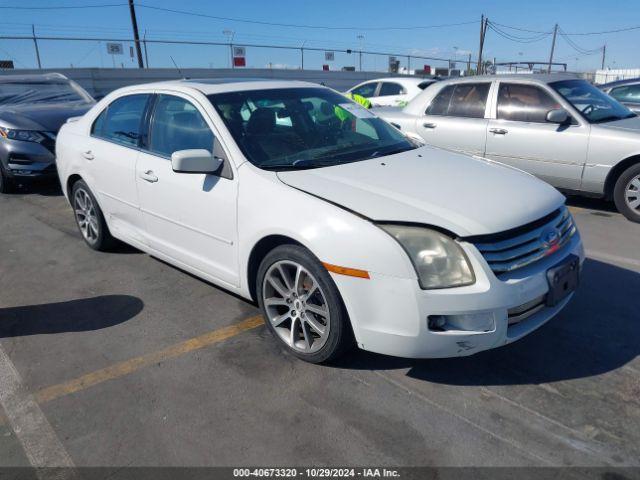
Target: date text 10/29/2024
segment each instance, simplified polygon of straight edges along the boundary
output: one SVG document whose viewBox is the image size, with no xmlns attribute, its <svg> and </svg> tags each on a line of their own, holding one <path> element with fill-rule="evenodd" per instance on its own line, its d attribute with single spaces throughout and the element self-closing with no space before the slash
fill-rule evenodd
<svg viewBox="0 0 640 480">
<path fill-rule="evenodd" d="M 305 468 L 301 469 L 291 468 L 238 468 L 233 470 L 233 478 L 252 477 L 298 478 L 399 478 L 400 474 L 397 470 L 384 468 Z"/>
</svg>

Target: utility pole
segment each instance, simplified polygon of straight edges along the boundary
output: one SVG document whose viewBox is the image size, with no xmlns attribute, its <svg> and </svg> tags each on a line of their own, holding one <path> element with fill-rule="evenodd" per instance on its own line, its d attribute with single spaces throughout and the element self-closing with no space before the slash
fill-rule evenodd
<svg viewBox="0 0 640 480">
<path fill-rule="evenodd" d="M 602 58 L 601 69 L 605 70 L 605 66 L 606 48 L 606 43 L 602 48 Z"/>
<path fill-rule="evenodd" d="M 359 50 L 359 71 L 362 71 L 362 53 L 363 45 L 364 35 L 360 34 L 356 37 L 359 39 L 360 52 Z"/>
<path fill-rule="evenodd" d="M 35 28 L 33 24 L 32 25 L 32 29 L 33 39 L 35 47 L 36 58 L 37 58 L 38 69 L 42 69 L 40 56 L 39 49 L 35 32 Z"/>
<path fill-rule="evenodd" d="M 555 47 L 558 28 L 558 24 L 556 23 L 554 27 L 552 44 L 551 49 L 549 62 L 548 69 L 548 73 L 551 73 L 553 58 Z"/>
<path fill-rule="evenodd" d="M 478 55 L 477 74 L 479 75 L 483 73 L 482 62 L 483 49 L 485 37 L 486 29 L 486 25 L 488 21 L 482 13 L 481 17 L 480 32 L 479 51 Z"/>
<path fill-rule="evenodd" d="M 146 35 L 147 33 L 146 28 L 143 36 L 144 54 L 145 58 L 145 62 L 146 68 L 149 68 L 148 54 L 147 49 Z"/>
<path fill-rule="evenodd" d="M 138 68 L 144 68 L 141 49 L 137 22 L 134 4 L 133 0 L 128 0 L 130 12 L 135 44 L 138 62 Z"/>
<path fill-rule="evenodd" d="M 467 69 L 467 73 L 468 75 L 471 71 L 471 53 L 468 54 Z"/>
</svg>

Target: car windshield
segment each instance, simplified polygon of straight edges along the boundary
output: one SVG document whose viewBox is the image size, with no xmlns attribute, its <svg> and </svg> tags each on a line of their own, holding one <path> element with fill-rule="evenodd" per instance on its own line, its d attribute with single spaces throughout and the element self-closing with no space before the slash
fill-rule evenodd
<svg viewBox="0 0 640 480">
<path fill-rule="evenodd" d="M 414 144 L 408 140 L 397 130 L 362 107 L 336 92 L 325 88 L 290 88 L 231 92 L 209 95 L 209 99 L 223 120 L 239 146 L 250 162 L 263 169 L 284 170 L 314 168 L 352 162 L 388 155 L 416 148 Z"/>
<path fill-rule="evenodd" d="M 0 80 L 0 107 L 9 105 L 32 104 L 40 104 L 63 103 L 69 102 L 78 103 L 91 103 L 92 99 L 83 92 L 76 88 L 71 82 L 65 81 L 39 81 L 35 80 L 23 81 Z"/>
<path fill-rule="evenodd" d="M 554 89 L 585 117 L 591 123 L 599 123 L 609 121 L 613 121 L 636 116 L 634 113 L 614 99 L 589 83 L 583 80 L 576 79 L 550 83 L 550 86 Z"/>
</svg>

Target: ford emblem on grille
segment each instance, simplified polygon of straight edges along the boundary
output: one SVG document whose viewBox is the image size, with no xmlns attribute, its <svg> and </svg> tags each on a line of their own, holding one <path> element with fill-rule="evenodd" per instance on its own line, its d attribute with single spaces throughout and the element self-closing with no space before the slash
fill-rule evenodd
<svg viewBox="0 0 640 480">
<path fill-rule="evenodd" d="M 540 240 L 544 247 L 548 248 L 552 248 L 558 245 L 560 239 L 560 235 L 559 231 L 555 228 L 551 228 L 544 230 L 540 236 Z"/>
</svg>

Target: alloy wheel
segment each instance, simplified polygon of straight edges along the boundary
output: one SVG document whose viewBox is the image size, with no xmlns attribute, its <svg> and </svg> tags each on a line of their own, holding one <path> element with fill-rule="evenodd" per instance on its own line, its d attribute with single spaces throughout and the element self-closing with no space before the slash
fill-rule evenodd
<svg viewBox="0 0 640 480">
<path fill-rule="evenodd" d="M 627 185 L 624 193 L 625 197 L 625 201 L 629 207 L 633 210 L 640 210 L 640 174 L 632 179 Z"/>
<path fill-rule="evenodd" d="M 74 209 L 77 223 L 84 237 L 89 243 L 93 243 L 97 242 L 99 235 L 99 222 L 95 206 L 93 200 L 86 190 L 79 188 L 76 192 L 74 198 Z"/>
<path fill-rule="evenodd" d="M 330 316 L 329 307 L 324 293 L 318 282 L 310 272 L 301 265 L 293 261 L 283 260 L 275 263 L 267 270 L 263 281 L 262 298 L 266 313 L 269 321 L 280 338 L 290 347 L 302 353 L 314 353 L 321 349 L 328 339 L 330 326 Z"/>
</svg>

